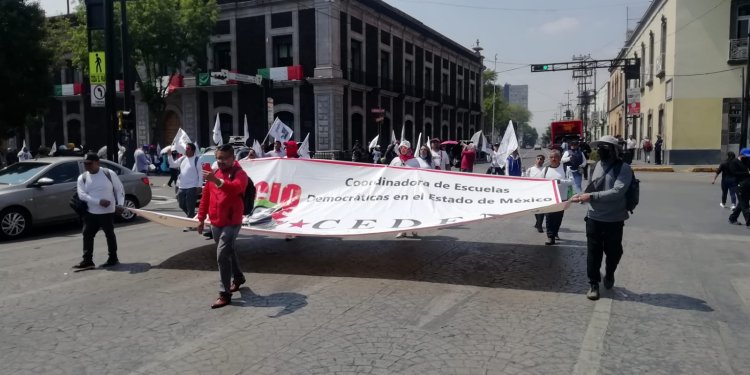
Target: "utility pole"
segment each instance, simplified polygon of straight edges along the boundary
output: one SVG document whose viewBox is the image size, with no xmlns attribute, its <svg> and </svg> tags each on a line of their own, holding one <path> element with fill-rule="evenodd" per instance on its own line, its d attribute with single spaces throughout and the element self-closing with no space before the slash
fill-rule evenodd
<svg viewBox="0 0 750 375">
<path fill-rule="evenodd" d="M 129 37 L 127 17 L 126 0 L 120 0 L 121 28 L 121 50 L 124 91 L 123 92 L 123 111 L 133 113 L 133 108 L 131 102 L 131 90 L 133 86 L 133 82 L 131 78 L 130 53 L 129 44 Z M 128 125 L 118 129 L 123 142 L 123 147 L 129 150 L 137 148 L 135 141 L 134 132 L 135 126 L 131 128 L 132 124 L 126 124 Z M 126 137 L 122 137 L 123 133 L 128 135 Z M 122 162 L 120 159 L 116 162 Z"/>
<path fill-rule="evenodd" d="M 105 73 L 106 77 L 105 108 L 105 130 L 107 134 L 107 157 L 110 161 L 117 162 L 116 158 L 118 149 L 117 146 L 117 129 L 116 106 L 115 81 L 114 40 L 114 27 L 113 0 L 104 0 L 105 51 Z"/>
<path fill-rule="evenodd" d="M 491 143 L 495 144 L 494 143 L 496 138 L 495 137 L 495 114 L 496 98 L 497 76 L 497 61 L 498 57 L 495 53 L 494 60 L 494 71 L 495 79 L 493 83 L 493 103 L 492 118 L 491 125 L 492 123 Z"/>
<path fill-rule="evenodd" d="M 742 107 L 742 117 L 740 137 L 739 148 L 742 149 L 747 147 L 748 133 L 748 115 L 750 115 L 749 111 L 750 89 L 750 68 L 750 31 L 747 36 L 748 42 L 746 56 L 746 64 L 744 85 Z"/>
</svg>

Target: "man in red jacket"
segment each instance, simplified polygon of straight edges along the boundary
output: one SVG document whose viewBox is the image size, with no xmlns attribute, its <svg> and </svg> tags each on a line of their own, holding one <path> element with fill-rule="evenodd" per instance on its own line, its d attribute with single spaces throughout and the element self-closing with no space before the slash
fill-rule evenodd
<svg viewBox="0 0 750 375">
<path fill-rule="evenodd" d="M 199 223 L 197 232 L 202 234 L 206 217 L 210 218 L 212 235 L 217 244 L 217 259 L 221 282 L 220 296 L 211 307 L 218 308 L 231 304 L 232 293 L 238 291 L 240 287 L 246 280 L 240 269 L 235 244 L 242 223 L 244 202 L 243 197 L 248 181 L 248 176 L 235 160 L 233 149 L 231 145 L 223 145 L 218 148 L 215 154 L 217 163 L 219 168 L 216 172 L 204 170 L 203 177 L 206 182 L 200 204 L 198 216 Z"/>
</svg>

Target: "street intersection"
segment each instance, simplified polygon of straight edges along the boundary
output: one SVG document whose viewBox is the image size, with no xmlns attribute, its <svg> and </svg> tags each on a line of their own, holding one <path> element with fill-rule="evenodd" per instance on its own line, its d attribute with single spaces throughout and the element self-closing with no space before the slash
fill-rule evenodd
<svg viewBox="0 0 750 375">
<path fill-rule="evenodd" d="M 290 241 L 251 236 L 239 239 L 240 259 L 249 281 L 228 307 L 215 311 L 209 308 L 217 294 L 218 280 L 214 244 L 193 232 L 185 233 L 140 220 L 117 228 L 121 266 L 76 273 L 69 268 L 80 259 L 81 237 L 75 225 L 42 229 L 22 240 L 0 244 L 0 373 L 15 374 L 358 374 L 750 374 L 750 324 L 750 268 L 749 229 L 726 223 L 729 212 L 718 207 L 719 190 L 706 174 L 668 173 L 641 173 L 641 203 L 625 227 L 624 253 L 615 288 L 596 302 L 586 300 L 584 205 L 575 205 L 565 213 L 559 246 L 543 246 L 545 238 L 532 228 L 533 218 L 502 219 L 422 234 L 419 239 L 396 239 L 391 236 L 349 240 L 297 238 Z M 167 179 L 155 177 L 154 200 L 147 209 L 178 214 L 172 190 L 161 186 Z M 95 263 L 102 263 L 107 256 L 102 234 L 96 238 Z"/>
</svg>

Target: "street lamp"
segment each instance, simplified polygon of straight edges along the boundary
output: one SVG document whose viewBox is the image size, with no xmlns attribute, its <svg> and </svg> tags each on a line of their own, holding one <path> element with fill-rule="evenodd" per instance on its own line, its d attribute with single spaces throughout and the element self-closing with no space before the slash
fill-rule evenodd
<svg viewBox="0 0 750 375">
<path fill-rule="evenodd" d="M 495 115 L 496 97 L 497 65 L 497 61 L 498 57 L 495 53 L 494 60 L 494 74 L 495 78 L 493 81 L 493 99 L 492 122 L 491 120 L 492 128 L 491 143 L 496 143 L 495 132 L 495 122 L 496 120 Z"/>
</svg>

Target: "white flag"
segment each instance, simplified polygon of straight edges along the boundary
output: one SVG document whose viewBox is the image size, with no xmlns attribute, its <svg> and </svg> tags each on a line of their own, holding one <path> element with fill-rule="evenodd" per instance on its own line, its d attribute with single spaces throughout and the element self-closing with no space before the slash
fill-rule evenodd
<svg viewBox="0 0 750 375">
<path fill-rule="evenodd" d="M 265 157 L 265 155 L 262 148 L 260 143 L 255 139 L 252 148 L 255 151 L 256 155 L 257 158 L 261 158 Z"/>
<path fill-rule="evenodd" d="M 308 133 L 305 138 L 301 145 L 298 148 L 298 152 L 299 158 L 306 159 L 310 159 L 309 140 L 309 133 Z"/>
<path fill-rule="evenodd" d="M 421 146 L 422 134 L 422 133 L 420 132 L 418 139 L 415 146 L 414 147 L 415 152 L 417 155 Z"/>
<path fill-rule="evenodd" d="M 218 112 L 216 115 L 215 124 L 213 129 L 213 133 L 212 138 L 214 142 L 217 146 L 221 146 L 223 143 L 221 131 L 221 126 Z"/>
<path fill-rule="evenodd" d="M 369 143 L 368 150 L 370 151 L 378 145 L 379 137 L 379 135 L 377 135 L 377 136 L 373 138 L 373 140 Z"/>
<path fill-rule="evenodd" d="M 54 141 L 51 149 L 48 155 L 49 156 L 51 157 L 54 156 L 54 155 L 57 150 L 56 141 Z"/>
<path fill-rule="evenodd" d="M 246 115 L 244 115 L 244 132 L 243 143 L 247 144 L 246 143 L 249 138 L 249 129 Z"/>
<path fill-rule="evenodd" d="M 397 144 L 398 142 L 398 141 L 395 135 L 395 132 L 392 128 L 391 137 L 391 144 Z"/>
<path fill-rule="evenodd" d="M 186 132 L 180 128 L 176 134 L 171 144 L 172 149 L 177 151 L 181 154 L 185 154 L 185 148 L 188 143 L 192 143 L 190 139 Z"/>
<path fill-rule="evenodd" d="M 160 155 L 161 153 L 162 147 L 161 149 L 160 143 L 157 143 L 156 151 L 156 155 Z"/>
<path fill-rule="evenodd" d="M 277 117 L 274 121 L 269 131 L 269 135 L 273 137 L 276 141 L 280 141 L 282 144 L 290 140 L 293 134 L 293 130 L 285 124 Z"/>
<path fill-rule="evenodd" d="M 477 151 L 483 151 L 489 154 L 493 151 L 482 131 L 480 130 L 473 135 L 471 139 Z"/>
<path fill-rule="evenodd" d="M 28 152 L 27 144 L 26 146 L 26 141 L 24 138 L 22 146 L 22 150 L 26 149 Z"/>
<path fill-rule="evenodd" d="M 399 140 L 399 144 L 405 140 L 405 123 L 402 127 L 401 136 Z"/>
<path fill-rule="evenodd" d="M 201 154 L 201 150 L 199 145 L 197 141 L 194 143 L 196 147 L 195 154 L 195 156 L 200 156 Z"/>
<path fill-rule="evenodd" d="M 499 147 L 498 151 L 501 155 L 501 160 L 505 160 L 511 153 L 519 148 L 518 140 L 516 135 L 512 121 L 509 121 L 508 125 L 505 132 Z"/>
</svg>

